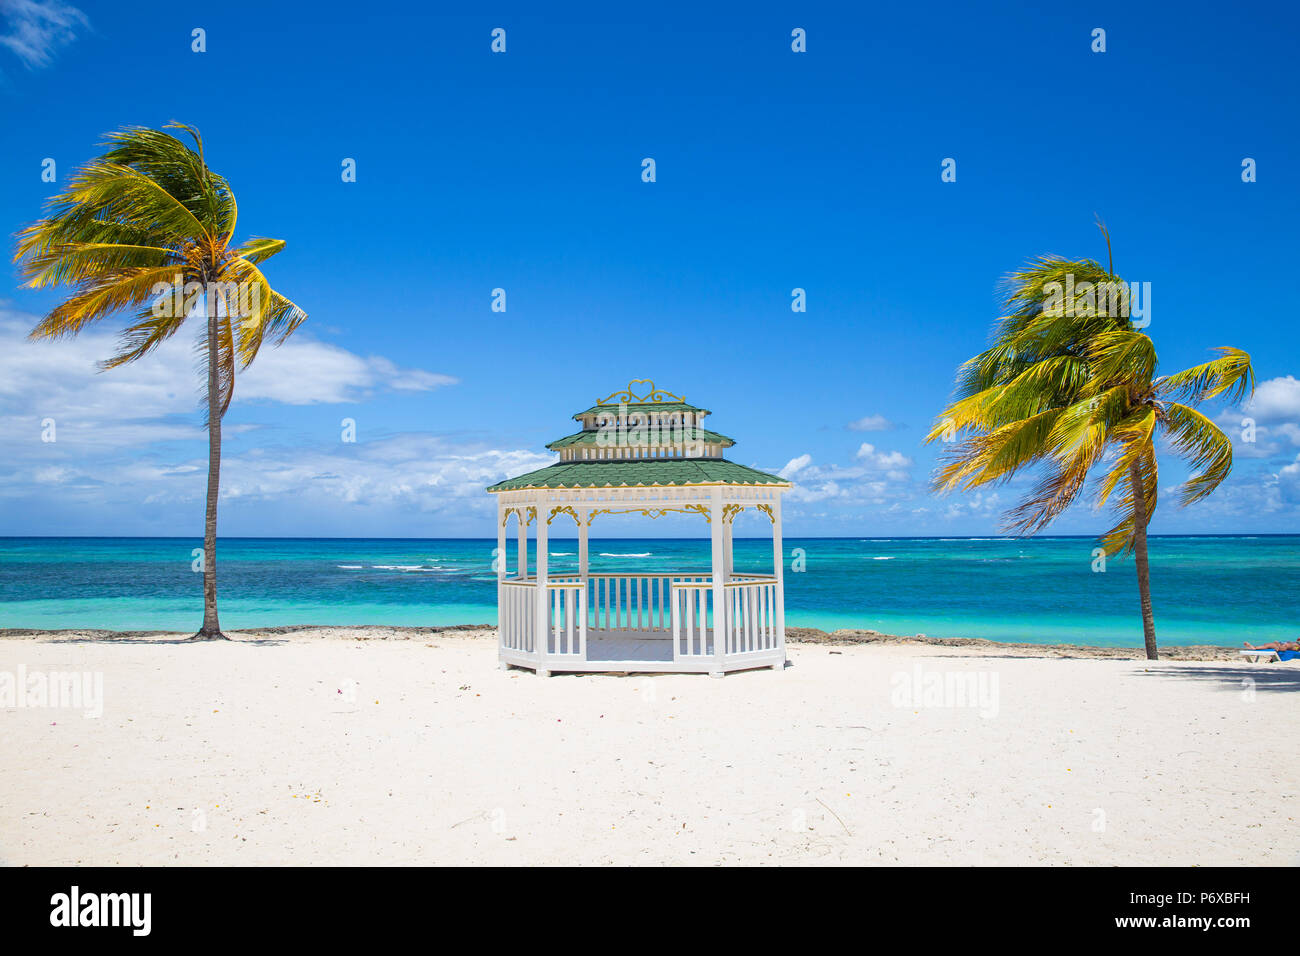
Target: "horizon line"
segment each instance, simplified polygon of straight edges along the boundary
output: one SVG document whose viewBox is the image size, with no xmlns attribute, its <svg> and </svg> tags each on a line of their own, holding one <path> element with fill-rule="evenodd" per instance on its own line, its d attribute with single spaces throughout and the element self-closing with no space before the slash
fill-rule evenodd
<svg viewBox="0 0 1300 956">
<path fill-rule="evenodd" d="M 847 535 L 783 535 L 785 541 L 802 540 L 985 540 L 1029 542 L 1039 540 L 1082 539 L 1100 540 L 1102 534 L 1059 534 L 1018 537 L 989 534 L 977 535 L 885 535 L 864 533 Z M 307 536 L 303 535 L 261 536 L 218 536 L 218 541 L 369 541 L 496 541 L 495 536 Z M 204 537 L 201 533 L 183 535 L 0 535 L 0 541 L 13 540 L 189 540 Z M 1167 533 L 1148 534 L 1148 538 L 1218 538 L 1300 537 L 1300 532 L 1242 532 Z M 708 541 L 706 536 L 649 536 L 621 535 L 612 539 L 637 540 Z M 736 536 L 734 540 L 770 540 L 770 536 L 756 535 L 752 536 Z M 556 535 L 555 538 L 567 538 L 571 535 Z"/>
</svg>

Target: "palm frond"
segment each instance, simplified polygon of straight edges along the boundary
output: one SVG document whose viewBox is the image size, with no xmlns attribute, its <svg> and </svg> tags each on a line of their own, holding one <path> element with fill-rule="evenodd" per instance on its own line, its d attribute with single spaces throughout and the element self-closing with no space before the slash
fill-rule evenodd
<svg viewBox="0 0 1300 956">
<path fill-rule="evenodd" d="M 65 188 L 45 205 L 45 216 L 18 233 L 14 257 L 24 281 L 32 288 L 67 287 L 72 291 L 32 330 L 32 337 L 49 338 L 75 334 L 89 324 L 121 311 L 134 310 L 134 317 L 121 333 L 116 352 L 101 363 L 101 368 L 115 368 L 149 355 L 182 326 L 190 313 L 190 298 L 175 301 L 175 287 L 198 282 L 206 310 L 199 340 L 206 368 L 209 314 L 216 323 L 218 388 L 212 413 L 223 414 L 232 399 L 236 369 L 247 367 L 265 341 L 282 342 L 307 316 L 296 304 L 272 289 L 257 265 L 284 249 L 285 241 L 256 237 L 232 252 L 230 245 L 239 212 L 230 184 L 207 165 L 202 137 L 196 128 L 174 122 L 161 130 L 129 126 L 106 136 L 107 152 L 74 171 Z M 232 316 L 225 286 L 231 282 L 249 282 L 257 298 L 251 316 Z M 192 147 L 166 130 L 180 130 L 192 139 Z"/>
<path fill-rule="evenodd" d="M 1155 409 L 1144 406 L 1113 428 L 1112 439 L 1119 451 L 1112 468 L 1102 479 L 1097 495 L 1098 507 L 1105 505 L 1117 486 L 1128 477 L 1130 465 L 1141 462 L 1143 457 L 1153 446 L 1153 438 L 1157 420 Z"/>
<path fill-rule="evenodd" d="M 1153 341 L 1145 333 L 1131 330 L 1113 330 L 1099 333 L 1087 339 L 1087 351 L 1091 366 L 1090 390 L 1113 388 L 1116 383 L 1128 383 L 1138 392 L 1146 392 L 1158 363 Z"/>
<path fill-rule="evenodd" d="M 1086 485 L 1087 469 L 1053 466 L 1022 501 L 1003 515 L 1002 530 L 1006 533 L 1022 536 L 1031 535 L 1045 528 L 1061 513 L 1074 503 Z"/>
<path fill-rule="evenodd" d="M 29 287 L 39 288 L 92 281 L 102 273 L 172 264 L 180 265 L 182 260 L 173 249 L 147 245 L 97 242 L 69 242 L 39 253 L 33 253 L 25 264 Z"/>
<path fill-rule="evenodd" d="M 1194 404 L 1223 395 L 1231 404 L 1238 404 L 1254 391 L 1254 375 L 1249 354 L 1242 350 L 1230 347 L 1219 347 L 1213 350 L 1221 353 L 1221 357 L 1160 379 L 1155 384 L 1161 394 Z"/>
<path fill-rule="evenodd" d="M 1133 549 L 1136 526 L 1136 500 L 1133 484 L 1133 472 L 1136 471 L 1142 491 L 1144 513 L 1148 525 L 1158 503 L 1158 470 L 1153 446 L 1146 446 L 1135 459 L 1136 468 L 1127 469 L 1121 493 L 1111 502 L 1118 520 L 1101 538 L 1103 548 L 1108 555 L 1122 554 Z"/>
<path fill-rule="evenodd" d="M 241 369 L 253 361 L 266 340 L 277 346 L 290 336 L 307 317 L 306 313 L 290 300 L 272 289 L 262 272 L 246 258 L 238 257 L 227 261 L 225 273 L 239 283 L 249 283 L 257 292 L 256 308 L 249 315 L 240 315 L 238 325 L 238 348 Z"/>
<path fill-rule="evenodd" d="M 186 321 L 187 315 L 162 314 L 155 305 L 139 312 L 135 322 L 120 333 L 118 350 L 113 356 L 98 363 L 102 370 L 113 369 L 137 360 L 150 353 L 178 331 Z"/>
<path fill-rule="evenodd" d="M 281 251 L 285 248 L 286 242 L 282 240 L 259 237 L 253 237 L 235 250 L 233 254 L 253 264 L 259 264 Z"/>
<path fill-rule="evenodd" d="M 960 442 L 940 459 L 944 462 L 933 482 L 935 490 L 950 491 L 959 488 L 970 489 L 986 484 L 1008 481 L 1018 469 L 1041 461 L 1049 455 L 1051 448 L 1049 437 L 1056 421 L 1062 413 L 1062 409 L 1052 409 L 1002 426 L 987 434 L 977 435 Z"/>
<path fill-rule="evenodd" d="M 109 135 L 106 139 L 112 147 L 103 157 L 107 162 L 131 167 L 157 183 L 192 212 L 196 219 L 202 221 L 211 235 L 229 240 L 235 227 L 236 211 L 233 194 L 226 180 L 207 166 L 202 138 L 197 129 L 186 124 L 173 122 L 158 130 L 145 127 L 128 127 Z M 177 129 L 188 133 L 197 148 L 192 148 L 164 129 Z"/>
<path fill-rule="evenodd" d="M 175 267 L 170 264 L 151 268 L 131 268 L 99 274 L 93 282 L 83 283 L 77 292 L 52 309 L 31 332 L 30 337 L 53 339 L 75 334 L 87 325 L 123 309 L 137 308 L 157 296 L 157 286 L 169 286 L 175 275 Z"/>
<path fill-rule="evenodd" d="M 1229 476 L 1233 461 L 1232 443 L 1220 428 L 1199 411 L 1187 405 L 1170 402 L 1163 409 L 1164 422 L 1171 443 L 1196 473 L 1180 487 L 1180 504 L 1187 505 L 1210 494 Z"/>
</svg>

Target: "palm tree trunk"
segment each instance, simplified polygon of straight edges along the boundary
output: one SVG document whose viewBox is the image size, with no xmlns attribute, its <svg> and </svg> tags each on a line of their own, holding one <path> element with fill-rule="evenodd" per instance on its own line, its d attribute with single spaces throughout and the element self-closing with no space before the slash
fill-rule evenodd
<svg viewBox="0 0 1300 956">
<path fill-rule="evenodd" d="M 216 538 L 221 452 L 221 399 L 219 377 L 218 321 L 215 305 L 210 296 L 205 295 L 205 311 L 207 315 L 208 373 L 207 405 L 208 409 L 209 457 L 203 556 L 204 562 L 203 580 L 204 608 L 203 624 L 195 639 L 202 640 L 220 640 L 227 639 L 220 629 L 218 618 L 216 578 Z"/>
<path fill-rule="evenodd" d="M 1132 463 L 1129 470 L 1134 504 L 1134 546 L 1146 655 L 1148 660 L 1158 660 L 1158 655 L 1150 591 L 1150 581 L 1147 542 L 1147 525 L 1149 520 L 1141 477 L 1137 464 Z"/>
</svg>

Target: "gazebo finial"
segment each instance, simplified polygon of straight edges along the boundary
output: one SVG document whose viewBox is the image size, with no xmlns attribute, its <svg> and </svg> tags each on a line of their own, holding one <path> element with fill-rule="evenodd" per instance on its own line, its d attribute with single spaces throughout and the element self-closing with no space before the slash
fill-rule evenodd
<svg viewBox="0 0 1300 956">
<path fill-rule="evenodd" d="M 613 393 L 602 400 L 598 399 L 596 405 L 637 404 L 660 404 L 676 402 L 685 403 L 684 397 L 662 390 L 657 390 L 652 379 L 634 379 L 629 382 L 626 390 Z M 633 392 L 633 385 L 648 385 L 650 389 L 643 395 L 638 395 Z"/>
</svg>

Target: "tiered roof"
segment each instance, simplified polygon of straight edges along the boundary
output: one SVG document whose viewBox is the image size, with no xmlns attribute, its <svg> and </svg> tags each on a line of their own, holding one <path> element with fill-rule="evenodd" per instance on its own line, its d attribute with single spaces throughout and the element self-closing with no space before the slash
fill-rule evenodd
<svg viewBox="0 0 1300 956">
<path fill-rule="evenodd" d="M 788 485 L 787 480 L 722 458 L 722 450 L 734 446 L 734 439 L 700 427 L 699 421 L 711 412 L 685 402 L 684 398 L 655 388 L 650 380 L 633 380 L 625 391 L 616 392 L 573 417 L 583 425 L 583 430 L 548 443 L 547 448 L 561 452 L 561 462 L 489 486 L 488 492 L 542 488 L 581 488 L 704 485 Z M 637 386 L 649 386 L 641 395 L 633 387 Z"/>
</svg>

